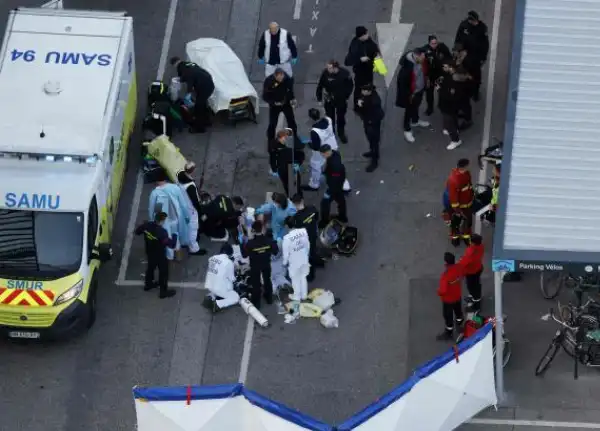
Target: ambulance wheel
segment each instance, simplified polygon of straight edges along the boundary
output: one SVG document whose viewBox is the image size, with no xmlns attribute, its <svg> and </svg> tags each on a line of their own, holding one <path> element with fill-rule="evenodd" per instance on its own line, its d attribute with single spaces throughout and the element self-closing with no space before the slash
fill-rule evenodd
<svg viewBox="0 0 600 431">
<path fill-rule="evenodd" d="M 96 319 L 97 311 L 97 282 L 93 280 L 87 303 L 87 314 L 86 329 L 91 329 L 95 323 Z"/>
</svg>

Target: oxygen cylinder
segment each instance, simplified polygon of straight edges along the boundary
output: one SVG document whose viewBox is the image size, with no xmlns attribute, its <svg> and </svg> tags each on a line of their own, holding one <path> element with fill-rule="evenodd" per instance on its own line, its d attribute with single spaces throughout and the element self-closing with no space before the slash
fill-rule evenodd
<svg viewBox="0 0 600 431">
<path fill-rule="evenodd" d="M 175 102 L 180 99 L 180 96 L 182 85 L 179 77 L 173 77 L 170 84 L 169 89 L 169 95 L 172 102 Z"/>
<path fill-rule="evenodd" d="M 243 310 L 250 316 L 262 327 L 268 327 L 269 323 L 266 317 L 246 298 L 241 298 L 239 303 Z"/>
</svg>

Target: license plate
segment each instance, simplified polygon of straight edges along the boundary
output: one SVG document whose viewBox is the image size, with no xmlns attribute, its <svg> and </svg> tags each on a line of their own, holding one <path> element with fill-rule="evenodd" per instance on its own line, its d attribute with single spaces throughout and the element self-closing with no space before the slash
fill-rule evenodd
<svg viewBox="0 0 600 431">
<path fill-rule="evenodd" d="M 12 331 L 10 332 L 9 333 L 9 337 L 14 338 L 37 339 L 40 338 L 40 333 L 36 332 L 28 332 L 16 331 Z"/>
</svg>

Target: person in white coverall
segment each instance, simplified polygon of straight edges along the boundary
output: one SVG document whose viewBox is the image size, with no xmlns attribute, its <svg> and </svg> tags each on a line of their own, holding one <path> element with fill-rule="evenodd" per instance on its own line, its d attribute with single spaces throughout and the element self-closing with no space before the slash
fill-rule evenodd
<svg viewBox="0 0 600 431">
<path fill-rule="evenodd" d="M 284 237 L 282 242 L 283 260 L 283 265 L 287 267 L 292 286 L 294 293 L 288 297 L 295 302 L 308 299 L 308 284 L 307 277 L 310 271 L 309 255 L 310 253 L 310 243 L 308 234 L 305 228 L 295 228 L 295 222 L 292 216 L 286 219 L 286 224 L 290 230 Z"/>
<path fill-rule="evenodd" d="M 234 289 L 234 283 L 236 280 L 233 247 L 229 244 L 225 244 L 221 247 L 220 254 L 210 257 L 208 261 L 208 268 L 205 283 L 205 287 L 211 294 L 206 298 L 210 303 L 205 305 L 211 307 L 215 312 L 232 306 L 238 304 L 240 300 L 240 296 Z"/>
<path fill-rule="evenodd" d="M 338 151 L 338 145 L 332 121 L 328 116 L 322 116 L 320 111 L 315 108 L 311 108 L 308 112 L 309 117 L 314 123 L 310 133 L 310 140 L 308 144 L 312 151 L 310 162 L 310 178 L 307 185 L 301 186 L 304 191 L 318 191 L 322 182 L 323 168 L 325 164 L 325 159 L 319 149 L 324 145 L 329 145 L 333 151 Z M 347 179 L 344 183 L 344 192 L 350 191 L 350 185 Z"/>
<path fill-rule="evenodd" d="M 184 192 L 189 213 L 190 213 L 190 221 L 188 225 L 188 244 L 189 254 L 199 256 L 206 254 L 206 250 L 200 248 L 198 242 L 199 220 L 200 198 L 197 187 L 192 176 L 196 166 L 194 162 L 187 162 L 183 170 L 177 174 L 177 179 L 180 186 Z"/>
<path fill-rule="evenodd" d="M 163 226 L 170 236 L 177 234 L 178 240 L 175 249 L 167 248 L 166 254 L 168 260 L 174 260 L 175 255 L 174 250 L 179 250 L 182 246 L 187 246 L 189 237 L 188 228 L 188 224 L 190 220 L 190 215 L 185 195 L 179 186 L 171 183 L 167 183 L 167 177 L 166 172 L 162 171 L 156 175 L 156 188 L 151 192 L 149 200 L 149 219 L 154 220 L 157 212 L 163 212 L 167 214 L 167 218 Z"/>
</svg>

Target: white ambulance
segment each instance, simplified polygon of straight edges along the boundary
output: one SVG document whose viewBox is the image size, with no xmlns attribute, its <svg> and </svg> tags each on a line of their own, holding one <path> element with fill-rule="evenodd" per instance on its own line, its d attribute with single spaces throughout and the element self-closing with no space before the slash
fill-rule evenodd
<svg viewBox="0 0 600 431">
<path fill-rule="evenodd" d="M 123 13 L 21 8 L 10 12 L 0 55 L 0 332 L 12 338 L 57 338 L 91 327 L 95 320 L 99 268 L 111 255 L 110 241 L 126 169 L 127 146 L 134 126 L 137 102 L 132 18 Z"/>
</svg>

